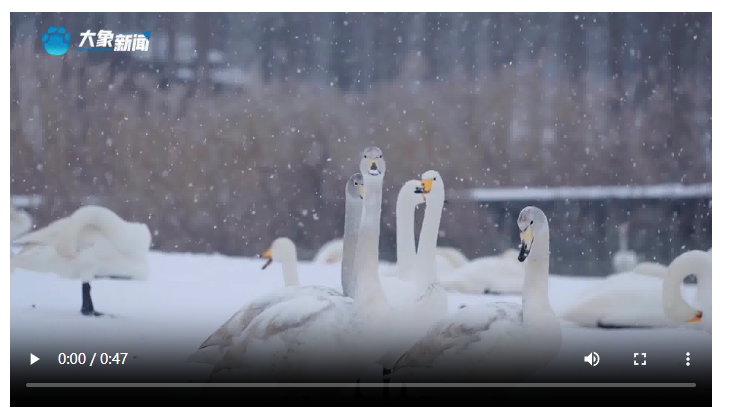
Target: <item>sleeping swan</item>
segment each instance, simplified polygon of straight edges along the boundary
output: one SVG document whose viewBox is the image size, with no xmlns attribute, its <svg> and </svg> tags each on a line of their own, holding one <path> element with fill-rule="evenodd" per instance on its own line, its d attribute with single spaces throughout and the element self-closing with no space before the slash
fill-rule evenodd
<svg viewBox="0 0 731 417">
<path fill-rule="evenodd" d="M 335 238 L 327 242 L 318 250 L 313 259 L 312 262 L 316 264 L 327 264 L 334 265 L 342 262 L 343 252 L 344 252 L 343 245 L 343 239 L 339 238 Z"/>
<path fill-rule="evenodd" d="M 90 292 L 90 281 L 103 278 L 134 280 L 146 280 L 149 274 L 148 254 L 151 242 L 151 234 L 146 224 L 125 221 L 112 211 L 103 207 L 95 206 L 84 206 L 75 211 L 72 215 L 55 221 L 43 228 L 25 235 L 14 242 L 25 247 L 17 254 L 10 257 L 11 271 L 17 268 L 40 272 L 55 273 L 65 278 L 82 281 L 82 301 L 81 314 L 89 316 L 99 316 L 104 314 L 95 311 Z"/>
<path fill-rule="evenodd" d="M 661 264 L 656 262 L 639 262 L 631 271 L 632 273 L 649 276 L 660 278 L 664 278 L 667 272 L 667 266 Z"/>
<path fill-rule="evenodd" d="M 33 221 L 32 218 L 26 211 L 15 208 L 13 205 L 10 205 L 10 240 L 11 242 L 17 238 L 31 229 Z"/>
<path fill-rule="evenodd" d="M 643 275 L 632 273 L 616 274 L 599 283 L 593 288 L 578 302 L 563 313 L 561 318 L 585 327 L 620 328 L 677 327 L 677 317 L 685 314 L 689 307 L 680 297 L 683 279 L 688 275 L 695 274 L 698 278 L 697 299 L 710 306 L 710 257 L 707 253 L 699 251 L 690 251 L 679 256 L 667 268 L 664 277 L 659 280 Z M 672 307 L 669 312 L 678 312 L 670 315 L 663 307 L 667 301 Z M 708 265 L 703 264 L 703 257 L 697 253 L 702 253 L 708 260 Z M 693 318 L 697 310 L 693 310 L 693 314 L 684 321 L 686 323 Z M 663 297 L 670 297 L 665 302 Z"/>
<path fill-rule="evenodd" d="M 453 247 L 443 246 L 439 246 L 437 249 L 437 255 L 444 260 L 454 269 L 459 268 L 467 264 L 470 260 L 458 249 Z"/>
<path fill-rule="evenodd" d="M 211 372 L 210 381 L 239 381 L 264 382 L 268 381 L 311 382 L 319 381 L 330 382 L 356 381 L 367 367 L 380 357 L 385 350 L 382 332 L 392 318 L 380 285 L 378 270 L 378 243 L 380 228 L 383 182 L 386 166 L 381 150 L 370 146 L 360 156 L 360 166 L 366 188 L 361 224 L 358 235 L 355 260 L 356 284 L 353 299 L 341 296 L 305 295 L 290 299 L 266 309 L 252 320 L 243 333 L 235 340 Z"/>
<path fill-rule="evenodd" d="M 303 295 L 334 297 L 343 295 L 334 289 L 320 286 L 300 286 L 297 273 L 297 257 L 295 244 L 288 238 L 280 237 L 274 241 L 272 245 L 263 255 L 267 260 L 262 269 L 266 268 L 273 262 L 281 263 L 285 289 L 258 297 L 243 307 L 204 341 L 195 353 L 188 358 L 188 362 L 215 365 L 219 362 L 236 338 L 243 334 L 253 320 L 264 311 L 276 305 Z M 364 192 L 362 175 L 358 173 L 351 176 L 346 184 L 346 202 L 344 235 L 343 239 L 345 248 L 341 275 L 342 285 L 346 294 L 353 293 L 355 282 L 353 264 L 355 257 L 355 248 L 362 210 L 362 197 Z"/>
<path fill-rule="evenodd" d="M 525 263 L 525 285 L 522 305 L 502 302 L 466 306 L 433 326 L 428 333 L 399 359 L 394 368 L 394 379 L 417 382 L 471 381 L 484 382 L 486 377 L 496 381 L 521 380 L 547 364 L 558 354 L 562 338 L 560 324 L 550 305 L 548 297 L 549 247 L 549 225 L 545 215 L 539 208 L 528 206 L 521 211 L 517 224 L 521 232 L 521 249 L 518 260 Z"/>
<path fill-rule="evenodd" d="M 496 256 L 490 256 L 474 259 L 465 265 L 442 278 L 442 284 L 448 291 L 472 294 L 496 294 L 521 293 L 523 287 L 524 269 L 523 264 L 517 261 L 518 252 L 513 249 L 508 249 L 503 254 Z"/>
<path fill-rule="evenodd" d="M 692 250 L 682 254 L 675 259 L 668 268 L 668 273 L 666 278 L 663 282 L 662 297 L 665 316 L 674 323 L 682 324 L 689 323 L 700 323 L 700 327 L 708 333 L 712 333 L 712 261 L 710 253 L 698 250 Z M 696 275 L 697 281 L 696 303 L 700 309 L 693 308 L 683 299 L 681 290 L 684 278 L 692 274 Z"/>
</svg>

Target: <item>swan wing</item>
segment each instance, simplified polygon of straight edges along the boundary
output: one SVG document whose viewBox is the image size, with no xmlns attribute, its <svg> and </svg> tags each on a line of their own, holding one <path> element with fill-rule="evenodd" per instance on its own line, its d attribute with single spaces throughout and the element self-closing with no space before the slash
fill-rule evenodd
<svg viewBox="0 0 731 417">
<path fill-rule="evenodd" d="M 256 381 L 263 381 L 272 375 L 303 375 L 307 371 L 316 369 L 334 359 L 333 354 L 338 355 L 345 347 L 342 338 L 347 331 L 348 318 L 352 299 L 341 297 L 334 297 L 303 295 L 282 302 L 265 310 L 254 319 L 240 336 L 234 339 L 231 346 L 214 368 L 211 375 L 211 380 L 223 380 L 247 378 Z"/>
<path fill-rule="evenodd" d="M 199 346 L 198 350 L 189 357 L 187 361 L 194 363 L 206 363 L 215 366 L 222 358 L 226 351 L 232 344 L 235 339 L 242 335 L 254 319 L 267 309 L 298 296 L 309 295 L 321 295 L 329 297 L 343 296 L 343 295 L 330 287 L 308 286 L 306 287 L 286 287 L 278 291 L 257 298 L 241 308 L 214 332 Z"/>
<path fill-rule="evenodd" d="M 394 369 L 409 367 L 427 367 L 445 356 L 459 354 L 479 342 L 481 354 L 489 354 L 490 350 L 494 348 L 499 339 L 511 333 L 511 328 L 519 327 L 522 322 L 522 309 L 520 305 L 509 303 L 492 303 L 481 305 L 472 305 L 461 309 L 432 327 L 425 336 L 409 349 L 394 365 Z"/>
</svg>

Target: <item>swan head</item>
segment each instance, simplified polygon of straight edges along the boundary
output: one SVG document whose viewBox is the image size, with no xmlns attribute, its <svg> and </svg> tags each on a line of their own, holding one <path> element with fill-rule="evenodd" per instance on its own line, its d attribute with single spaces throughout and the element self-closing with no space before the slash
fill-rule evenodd
<svg viewBox="0 0 731 417">
<path fill-rule="evenodd" d="M 685 277 L 692 274 L 696 275 L 700 286 L 700 281 L 706 279 L 710 280 L 712 275 L 711 260 L 711 255 L 704 251 L 696 250 L 691 250 L 680 255 L 667 267 L 665 281 L 663 284 L 663 305 L 666 316 L 672 320 L 678 322 L 688 322 L 692 323 L 702 321 L 704 316 L 704 312 L 693 307 L 683 300 L 681 293 L 682 282 Z"/>
<path fill-rule="evenodd" d="M 296 248 L 294 242 L 290 239 L 286 237 L 282 237 L 275 239 L 271 246 L 262 256 L 262 258 L 267 259 L 266 263 L 262 266 L 262 270 L 267 268 L 272 262 L 277 262 L 281 263 L 288 259 L 296 258 Z"/>
<path fill-rule="evenodd" d="M 445 192 L 444 183 L 439 173 L 434 170 L 430 170 L 422 174 L 421 185 L 415 192 L 417 194 L 421 194 L 424 201 L 441 199 L 442 203 L 444 200 Z"/>
<path fill-rule="evenodd" d="M 10 220 L 11 240 L 23 234 L 32 228 L 33 221 L 31 216 L 23 210 L 17 209 L 11 205 L 10 208 Z"/>
<path fill-rule="evenodd" d="M 365 149 L 362 153 L 360 160 L 360 171 L 363 176 L 378 177 L 383 178 L 386 170 L 386 163 L 382 152 L 380 148 L 373 146 Z"/>
<path fill-rule="evenodd" d="M 520 251 L 518 255 L 518 260 L 521 262 L 525 261 L 529 256 L 535 240 L 536 236 L 544 232 L 548 226 L 546 217 L 542 210 L 533 206 L 527 206 L 520 213 L 517 222 L 518 227 L 520 230 L 520 239 L 521 237 Z"/>
<path fill-rule="evenodd" d="M 364 185 L 363 176 L 361 173 L 356 173 L 351 176 L 348 181 L 346 185 L 346 198 L 356 200 L 362 200 L 365 195 L 365 189 Z"/>
<path fill-rule="evenodd" d="M 421 189 L 422 185 L 421 181 L 417 180 L 410 180 L 405 182 L 401 189 L 399 193 L 398 200 L 406 202 L 409 207 L 414 207 L 420 204 L 425 202 L 425 198 L 423 194 L 421 194 L 419 190 Z"/>
</svg>

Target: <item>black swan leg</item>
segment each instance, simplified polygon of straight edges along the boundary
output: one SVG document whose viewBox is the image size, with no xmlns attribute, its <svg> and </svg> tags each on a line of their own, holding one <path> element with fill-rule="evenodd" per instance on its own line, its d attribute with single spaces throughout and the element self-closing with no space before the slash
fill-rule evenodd
<svg viewBox="0 0 731 417">
<path fill-rule="evenodd" d="M 644 329 L 651 328 L 651 326 L 643 326 L 621 325 L 617 325 L 613 324 L 603 323 L 599 320 L 597 323 L 597 328 L 608 329 Z"/>
<path fill-rule="evenodd" d="M 103 316 L 104 314 L 96 311 L 94 308 L 90 292 L 90 285 L 87 281 L 82 284 L 82 302 L 81 313 L 86 316 L 92 316 L 94 317 Z"/>
<path fill-rule="evenodd" d="M 390 395 L 390 381 L 391 379 L 387 376 L 390 375 L 392 371 L 391 370 L 384 367 L 382 370 L 383 381 L 384 385 L 383 392 L 383 397 L 387 399 Z"/>
<path fill-rule="evenodd" d="M 357 382 L 356 380 L 356 385 L 355 394 L 356 398 L 362 398 L 364 397 L 360 387 L 361 379 L 362 378 L 358 378 Z"/>
</svg>

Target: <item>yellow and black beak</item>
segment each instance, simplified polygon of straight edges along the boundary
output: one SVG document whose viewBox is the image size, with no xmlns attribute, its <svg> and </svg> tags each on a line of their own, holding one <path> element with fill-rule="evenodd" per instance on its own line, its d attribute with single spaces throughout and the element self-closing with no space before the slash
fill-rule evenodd
<svg viewBox="0 0 731 417">
<path fill-rule="evenodd" d="M 263 265 L 262 270 L 266 269 L 273 261 L 272 256 L 272 252 L 273 252 L 272 248 L 270 248 L 261 256 L 266 259 L 267 259 L 266 263 Z"/>
<path fill-rule="evenodd" d="M 422 187 L 424 191 L 424 193 L 428 193 L 427 194 L 431 192 L 434 180 L 432 179 L 424 179 L 420 182 L 422 183 Z"/>
<path fill-rule="evenodd" d="M 422 194 L 423 200 L 426 201 L 426 195 L 424 194 L 427 194 L 431 191 L 433 183 L 433 179 L 423 179 L 420 186 L 416 188 L 415 193 L 418 194 Z"/>
<path fill-rule="evenodd" d="M 688 321 L 692 323 L 701 321 L 703 316 L 703 312 L 702 311 L 698 311 L 695 316 L 691 319 Z"/>
<path fill-rule="evenodd" d="M 534 240 L 534 236 L 533 231 L 531 226 L 529 226 L 520 233 L 521 243 L 520 247 L 520 251 L 518 257 L 519 262 L 523 262 L 529 256 L 532 245 Z"/>
<path fill-rule="evenodd" d="M 379 168 L 378 167 L 378 159 L 374 158 L 371 158 L 367 160 L 367 162 L 368 170 L 369 174 L 375 176 L 380 174 L 381 172 Z"/>
<path fill-rule="evenodd" d="M 358 189 L 359 194 L 361 199 L 364 199 L 365 197 L 365 188 L 364 186 L 360 186 Z"/>
</svg>

